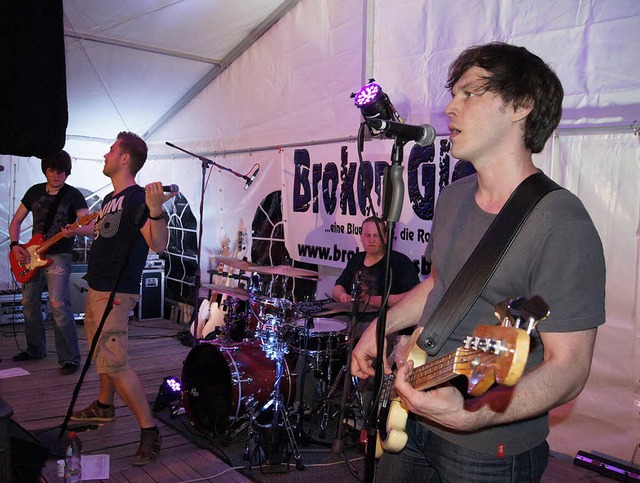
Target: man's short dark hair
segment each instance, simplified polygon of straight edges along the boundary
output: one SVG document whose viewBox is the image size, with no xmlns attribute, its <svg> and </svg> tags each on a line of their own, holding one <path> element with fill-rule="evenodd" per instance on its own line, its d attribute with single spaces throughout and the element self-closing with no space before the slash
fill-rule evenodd
<svg viewBox="0 0 640 483">
<path fill-rule="evenodd" d="M 41 167 L 42 171 L 46 176 L 46 170 L 49 168 L 62 172 L 65 172 L 68 177 L 71 172 L 72 162 L 69 154 L 66 151 L 62 150 L 60 152 L 52 156 L 45 158 L 41 159 Z"/>
<path fill-rule="evenodd" d="M 524 48 L 500 42 L 494 42 L 471 47 L 461 53 L 450 67 L 446 87 L 450 90 L 469 68 L 477 66 L 487 71 L 489 75 L 485 78 L 485 89 L 500 96 L 506 104 L 511 104 L 514 109 L 532 104 L 532 110 L 526 118 L 524 128 L 524 146 L 535 154 L 541 152 L 546 142 L 560 122 L 562 111 L 563 88 L 559 79 L 553 70 L 539 57 Z"/>
<path fill-rule="evenodd" d="M 117 139 L 120 140 L 120 146 L 121 150 L 129 155 L 131 159 L 130 168 L 131 174 L 135 176 L 144 165 L 147 158 L 148 149 L 146 142 L 135 133 L 122 131 L 118 134 Z"/>
</svg>

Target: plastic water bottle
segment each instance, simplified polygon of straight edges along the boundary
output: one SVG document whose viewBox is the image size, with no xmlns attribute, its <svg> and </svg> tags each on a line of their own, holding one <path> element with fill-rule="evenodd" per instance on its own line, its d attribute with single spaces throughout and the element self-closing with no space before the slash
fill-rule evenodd
<svg viewBox="0 0 640 483">
<path fill-rule="evenodd" d="M 75 432 L 70 432 L 69 435 L 71 439 L 66 452 L 65 462 L 64 481 L 71 483 L 77 483 L 82 481 L 81 454 L 79 442 Z"/>
</svg>

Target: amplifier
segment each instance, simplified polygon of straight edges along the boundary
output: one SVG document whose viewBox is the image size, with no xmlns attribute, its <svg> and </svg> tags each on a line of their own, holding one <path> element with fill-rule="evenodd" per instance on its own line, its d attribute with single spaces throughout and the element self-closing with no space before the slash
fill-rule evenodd
<svg viewBox="0 0 640 483">
<path fill-rule="evenodd" d="M 0 295 L 0 324 L 24 323 L 22 299 L 22 292 L 15 292 L 3 291 Z M 48 305 L 48 293 L 43 291 L 41 304 L 42 308 L 43 319 L 47 319 Z"/>
</svg>

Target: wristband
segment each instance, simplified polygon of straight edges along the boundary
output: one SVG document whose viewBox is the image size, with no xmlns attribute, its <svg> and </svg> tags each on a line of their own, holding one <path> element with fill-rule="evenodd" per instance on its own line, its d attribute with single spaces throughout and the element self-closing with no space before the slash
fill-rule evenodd
<svg viewBox="0 0 640 483">
<path fill-rule="evenodd" d="M 17 241 L 12 241 L 9 246 L 11 251 L 14 246 L 20 245 L 21 244 Z"/>
<path fill-rule="evenodd" d="M 151 220 L 157 221 L 163 219 L 164 219 L 164 213 L 163 213 L 158 216 L 155 217 L 150 215 L 149 216 L 148 218 Z"/>
</svg>

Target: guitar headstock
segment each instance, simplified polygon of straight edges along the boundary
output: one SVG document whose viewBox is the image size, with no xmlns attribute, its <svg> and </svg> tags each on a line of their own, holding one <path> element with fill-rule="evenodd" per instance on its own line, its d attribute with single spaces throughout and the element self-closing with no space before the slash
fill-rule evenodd
<svg viewBox="0 0 640 483">
<path fill-rule="evenodd" d="M 495 383 L 508 386 L 514 385 L 519 379 L 524 371 L 529 352 L 529 336 L 525 330 L 516 327 L 494 326 L 477 326 L 472 336 L 465 339 L 463 348 L 458 349 L 456 353 L 456 373 L 466 375 L 468 379 L 468 392 L 472 395 L 480 395 Z"/>
<path fill-rule="evenodd" d="M 237 243 L 236 247 L 237 253 L 243 253 L 247 248 L 247 234 L 246 230 L 242 229 L 243 230 L 238 230 L 237 235 Z"/>
<path fill-rule="evenodd" d="M 521 328 L 525 330 L 529 335 L 539 322 L 547 318 L 550 314 L 549 307 L 541 296 L 537 295 L 530 298 L 519 297 L 514 299 L 507 299 L 499 303 L 494 306 L 494 314 L 503 326 Z"/>
<path fill-rule="evenodd" d="M 231 243 L 228 237 L 224 237 L 226 238 L 222 241 L 221 247 L 221 251 L 220 255 L 221 257 L 225 257 L 229 256 L 230 252 Z"/>
</svg>

